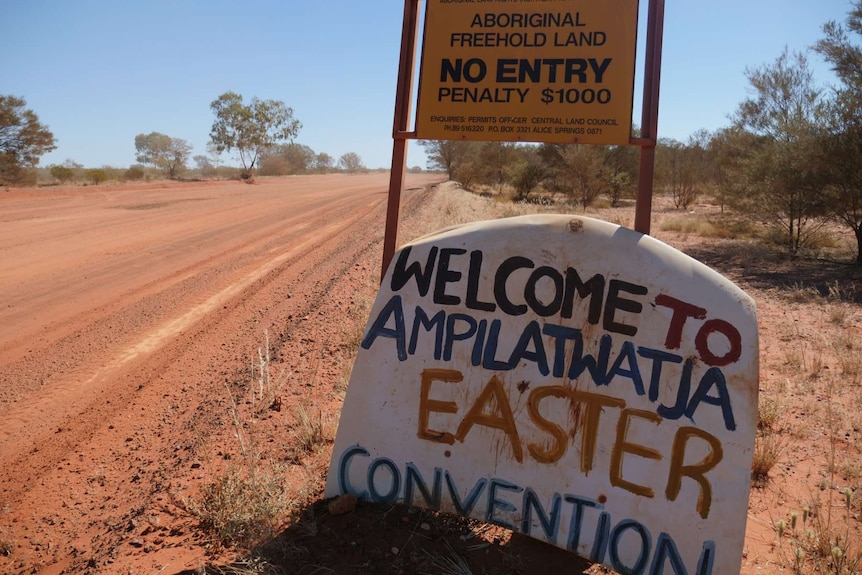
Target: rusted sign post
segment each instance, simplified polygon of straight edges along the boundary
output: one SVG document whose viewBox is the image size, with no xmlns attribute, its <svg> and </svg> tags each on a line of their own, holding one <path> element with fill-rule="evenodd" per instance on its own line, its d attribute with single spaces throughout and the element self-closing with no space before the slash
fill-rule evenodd
<svg viewBox="0 0 862 575">
<path fill-rule="evenodd" d="M 381 278 L 395 251 L 408 139 L 448 139 L 634 145 L 641 147 L 635 230 L 649 234 L 659 92 L 664 6 L 664 0 L 649 0 L 641 136 L 633 139 L 631 129 L 638 0 L 591 2 L 583 0 L 546 0 L 540 4 L 522 1 L 460 3 L 443 0 L 427 0 L 415 131 L 410 126 L 420 0 L 405 0 L 404 19 L 393 132 L 394 144 Z"/>
<path fill-rule="evenodd" d="M 631 143 L 640 146 L 637 199 L 634 229 L 642 233 L 649 234 L 650 230 L 655 154 L 657 139 L 661 62 L 665 1 L 661 0 L 650 0 L 648 16 L 648 30 L 645 59 L 645 75 L 643 93 L 641 139 L 631 139 Z"/>
<path fill-rule="evenodd" d="M 395 251 L 400 210 L 400 200 L 406 170 L 407 140 L 416 134 L 408 132 L 410 117 L 415 55 L 417 39 L 418 15 L 419 0 L 405 0 L 401 45 L 393 128 L 393 154 L 391 167 L 385 230 L 381 280 Z"/>
</svg>

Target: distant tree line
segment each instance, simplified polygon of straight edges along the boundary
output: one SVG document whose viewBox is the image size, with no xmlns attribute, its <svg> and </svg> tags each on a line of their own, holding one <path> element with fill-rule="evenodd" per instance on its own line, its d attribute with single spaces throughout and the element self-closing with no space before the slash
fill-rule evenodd
<svg viewBox="0 0 862 575">
<path fill-rule="evenodd" d="M 252 178 L 255 172 L 264 175 L 277 175 L 340 172 L 356 173 L 367 170 L 359 154 L 350 151 L 336 160 L 325 153 L 316 153 L 306 146 L 293 142 L 303 124 L 293 117 L 293 110 L 280 101 L 253 98 L 246 104 L 241 94 L 226 91 L 209 105 L 215 116 L 206 153 L 191 157 L 195 164 L 190 174 L 189 161 L 193 149 L 187 140 L 158 132 L 142 133 L 135 136 L 136 164 L 124 170 L 108 166 L 87 169 L 72 160 L 38 169 L 39 157 L 56 148 L 56 140 L 51 132 L 26 105 L 24 98 L 0 95 L 0 185 L 31 186 L 47 178 L 61 184 L 83 183 L 95 185 L 109 180 L 134 181 L 154 177 Z M 242 168 L 224 166 L 220 156 L 224 153 L 235 153 Z"/>
<path fill-rule="evenodd" d="M 788 250 L 794 254 L 807 245 L 831 221 L 853 232 L 857 242 L 857 263 L 862 265 L 862 47 L 857 40 L 862 31 L 862 0 L 854 0 L 844 25 L 832 21 L 823 26 L 824 37 L 811 48 L 828 62 L 838 78 L 838 85 L 827 90 L 815 83 L 806 55 L 785 50 L 774 62 L 745 71 L 753 94 L 740 103 L 729 126 L 713 132 L 697 131 L 686 140 L 660 139 L 656 155 L 656 188 L 672 197 L 677 208 L 686 209 L 706 194 L 723 206 L 777 229 Z M 510 190 L 515 201 L 528 201 L 538 196 L 562 196 L 585 209 L 605 195 L 613 206 L 634 193 L 637 176 L 637 150 L 629 146 L 526 145 L 510 143 L 450 141 L 423 141 L 429 168 L 443 171 L 467 188 L 481 185 Z M 331 171 L 360 172 L 366 169 L 359 155 L 350 152 L 337 159 L 293 141 L 302 126 L 284 102 L 254 98 L 248 103 L 237 93 L 227 91 L 210 104 L 215 115 L 207 155 L 193 156 L 198 170 L 207 177 L 220 174 L 220 154 L 236 152 L 241 162 L 241 177 L 251 178 L 255 170 L 264 175 L 322 173 Z M 31 183 L 40 156 L 56 148 L 55 138 L 20 97 L 0 96 L 0 185 Z M 131 180 L 147 177 L 146 165 L 172 179 L 185 171 L 192 147 L 184 140 L 153 132 L 135 137 L 137 160 L 145 166 L 131 166 L 120 177 Z M 95 184 L 115 176 L 113 167 L 84 170 L 69 160 L 61 166 L 50 166 L 50 175 L 62 184 L 83 179 Z"/>
<path fill-rule="evenodd" d="M 359 154 L 351 152 L 343 154 L 337 161 L 327 153 L 316 153 L 311 147 L 300 144 L 292 143 L 277 145 L 267 150 L 263 155 L 260 163 L 259 174 L 263 176 L 272 176 L 331 173 L 340 171 L 350 173 L 362 173 L 368 170 Z"/>
</svg>

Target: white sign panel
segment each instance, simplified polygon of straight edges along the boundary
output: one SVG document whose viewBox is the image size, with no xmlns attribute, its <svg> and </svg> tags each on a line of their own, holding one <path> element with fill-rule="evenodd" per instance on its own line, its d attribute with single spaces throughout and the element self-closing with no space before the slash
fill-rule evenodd
<svg viewBox="0 0 862 575">
<path fill-rule="evenodd" d="M 546 214 L 464 225 L 421 238 L 396 253 L 376 300 L 351 377 L 327 482 L 327 496 L 348 493 L 379 504 L 401 502 L 478 518 L 532 536 L 627 573 L 738 574 L 743 546 L 757 411 L 758 345 L 755 305 L 747 295 L 718 273 L 651 237 L 601 221 Z"/>
</svg>

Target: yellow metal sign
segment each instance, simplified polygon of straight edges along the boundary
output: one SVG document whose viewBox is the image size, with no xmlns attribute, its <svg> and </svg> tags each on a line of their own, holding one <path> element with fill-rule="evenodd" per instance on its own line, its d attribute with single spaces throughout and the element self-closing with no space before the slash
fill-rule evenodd
<svg viewBox="0 0 862 575">
<path fill-rule="evenodd" d="M 632 115 L 638 0 L 428 0 L 415 132 L 419 139 L 553 142 L 628 145 Z"/>
</svg>

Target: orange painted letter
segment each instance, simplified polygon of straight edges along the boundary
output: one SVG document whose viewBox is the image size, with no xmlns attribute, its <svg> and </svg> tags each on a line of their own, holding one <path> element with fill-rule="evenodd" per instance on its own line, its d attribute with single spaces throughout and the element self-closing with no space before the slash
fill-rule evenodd
<svg viewBox="0 0 862 575">
<path fill-rule="evenodd" d="M 480 425 L 505 431 L 510 440 L 515 458 L 520 463 L 523 458 L 522 447 L 509 401 L 501 380 L 495 375 L 488 382 L 458 427 L 455 437 L 458 441 L 463 442 L 473 425 Z M 485 408 L 493 396 L 496 406 L 495 413 L 485 413 Z"/>
<path fill-rule="evenodd" d="M 452 433 L 428 429 L 430 411 L 445 413 L 456 413 L 458 409 L 454 402 L 434 400 L 429 398 L 431 383 L 436 380 L 451 383 L 457 383 L 463 381 L 463 376 L 461 372 L 453 370 L 437 369 L 427 369 L 422 371 L 420 393 L 418 424 L 418 438 L 440 443 L 453 444 L 455 439 Z"/>
</svg>

